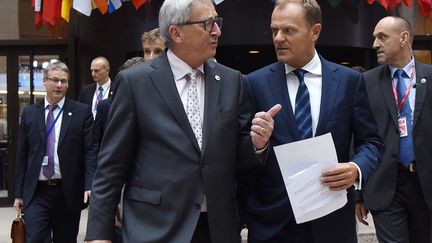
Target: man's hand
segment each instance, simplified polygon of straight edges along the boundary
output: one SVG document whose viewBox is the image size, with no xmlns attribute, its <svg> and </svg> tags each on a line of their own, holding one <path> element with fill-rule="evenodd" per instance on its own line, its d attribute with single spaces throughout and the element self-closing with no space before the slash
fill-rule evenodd
<svg viewBox="0 0 432 243">
<path fill-rule="evenodd" d="M 363 224 L 368 226 L 369 225 L 367 221 L 366 222 L 368 211 L 365 207 L 363 203 L 364 202 L 357 202 L 356 205 L 355 211 L 358 221 Z"/>
<path fill-rule="evenodd" d="M 91 192 L 90 190 L 86 191 L 84 193 L 84 202 L 85 204 L 88 203 L 90 198 Z"/>
<path fill-rule="evenodd" d="M 273 131 L 274 126 L 274 122 L 273 118 L 281 109 L 281 104 L 277 104 L 271 108 L 266 112 L 260 112 L 256 113 L 254 118 L 252 121 L 251 131 L 250 134 L 252 138 L 252 141 L 256 149 L 259 150 L 265 148 Z"/>
<path fill-rule="evenodd" d="M 336 168 L 324 170 L 322 173 L 321 182 L 323 185 L 328 186 L 330 190 L 334 191 L 338 191 L 343 190 L 350 188 L 353 184 L 359 177 L 359 173 L 357 167 L 351 163 L 339 163 Z"/>
<path fill-rule="evenodd" d="M 13 207 L 16 209 L 17 213 L 17 214 L 21 214 L 22 213 L 23 205 L 23 199 L 19 198 L 16 198 L 14 201 Z"/>
</svg>

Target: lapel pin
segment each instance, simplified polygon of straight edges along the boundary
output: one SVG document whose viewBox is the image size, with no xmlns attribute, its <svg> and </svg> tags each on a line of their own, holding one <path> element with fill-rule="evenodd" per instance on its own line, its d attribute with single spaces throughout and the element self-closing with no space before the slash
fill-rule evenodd
<svg viewBox="0 0 432 243">
<path fill-rule="evenodd" d="M 220 80 L 220 76 L 219 75 L 215 75 L 215 78 L 218 82 Z"/>
<path fill-rule="evenodd" d="M 72 116 L 72 112 L 69 112 L 68 115 L 71 116 Z"/>
<path fill-rule="evenodd" d="M 426 79 L 424 78 L 422 78 L 420 82 L 423 84 L 427 83 L 426 82 Z"/>
</svg>

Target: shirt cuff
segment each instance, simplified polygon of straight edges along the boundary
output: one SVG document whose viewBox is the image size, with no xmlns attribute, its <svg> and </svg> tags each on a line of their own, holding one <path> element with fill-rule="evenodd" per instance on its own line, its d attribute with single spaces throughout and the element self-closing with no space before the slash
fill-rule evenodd
<svg viewBox="0 0 432 243">
<path fill-rule="evenodd" d="M 354 162 L 348 162 L 356 166 L 357 169 L 359 174 L 358 180 L 357 180 L 353 183 L 355 191 L 356 190 L 361 190 L 362 188 L 361 189 L 362 181 L 362 173 L 360 167 Z"/>
<path fill-rule="evenodd" d="M 263 148 L 259 150 L 256 149 L 255 144 L 254 147 L 255 154 L 261 154 L 268 148 L 268 144 L 270 143 L 267 143 L 264 148 Z"/>
</svg>

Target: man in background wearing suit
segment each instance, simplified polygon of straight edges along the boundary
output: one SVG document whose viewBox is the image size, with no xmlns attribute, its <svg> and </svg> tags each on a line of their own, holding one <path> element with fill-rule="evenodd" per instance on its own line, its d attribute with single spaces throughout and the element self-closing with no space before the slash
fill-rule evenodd
<svg viewBox="0 0 432 243">
<path fill-rule="evenodd" d="M 23 209 L 25 213 L 25 221 L 26 243 L 32 243 L 50 242 L 59 243 L 76 242 L 79 227 L 80 213 L 89 199 L 92 180 L 95 169 L 95 154 L 91 144 L 91 131 L 92 117 L 86 105 L 65 98 L 69 80 L 69 70 L 63 62 L 53 62 L 44 71 L 44 83 L 47 93 L 44 101 L 24 107 L 21 119 L 17 147 L 15 189 L 16 198 L 14 204 L 15 209 L 20 213 Z"/>
<path fill-rule="evenodd" d="M 163 40 L 161 37 L 160 30 L 158 27 L 147 32 L 144 32 L 142 36 L 142 44 L 144 55 L 144 59 L 147 61 L 155 58 L 159 56 L 164 53 L 165 49 L 166 48 Z"/>
<path fill-rule="evenodd" d="M 246 196 L 245 211 L 246 223 L 249 230 L 248 243 L 254 243 L 331 243 L 350 243 L 357 242 L 353 185 L 360 186 L 362 181 L 367 180 L 378 165 L 382 144 L 379 138 L 377 128 L 367 99 L 364 81 L 360 73 L 343 66 L 328 61 L 316 53 L 315 44 L 321 32 L 321 8 L 315 0 L 277 0 L 270 20 L 276 54 L 279 61 L 249 74 L 246 78 L 255 110 L 266 110 L 276 103 L 281 104 L 283 108 L 275 118 L 274 132 L 270 140 L 270 149 L 269 158 L 264 169 L 259 170 L 250 181 L 251 185 Z M 331 132 L 340 164 L 336 167 L 322 172 L 321 182 L 332 190 L 347 190 L 348 203 L 343 207 L 321 218 L 301 224 L 296 223 L 280 170 L 272 147 L 324 134 Z M 355 154 L 349 158 L 351 136 L 354 134 Z"/>
<path fill-rule="evenodd" d="M 420 63 L 413 58 L 412 47 L 414 36 L 413 28 L 405 18 L 391 16 L 381 19 L 376 26 L 373 35 L 375 39 L 372 47 L 377 50 L 378 63 L 382 65 L 364 73 L 369 100 L 378 124 L 379 132 L 384 141 L 386 148 L 382 158 L 381 163 L 376 172 L 365 185 L 362 191 L 364 203 L 358 203 L 356 212 L 359 220 L 363 223 L 367 213 L 366 209 L 371 210 L 379 242 L 424 243 L 432 242 L 431 234 L 432 230 L 431 220 L 432 198 L 432 150 L 430 146 L 432 135 L 432 66 Z"/>
<path fill-rule="evenodd" d="M 80 92 L 78 99 L 79 102 L 89 105 L 91 109 L 94 119 L 96 116 L 97 110 L 97 106 L 100 101 L 106 99 L 112 95 L 112 91 L 111 87 L 112 83 L 109 77 L 110 68 L 110 64 L 106 58 L 101 56 L 94 59 L 91 64 L 91 74 L 93 78 L 94 82 L 90 84 L 83 86 Z"/>
<path fill-rule="evenodd" d="M 91 242 L 108 242 L 113 227 L 106 222 L 113 222 L 121 187 L 125 184 L 123 204 L 124 208 L 122 230 L 123 241 L 127 243 L 146 242 L 175 243 L 182 242 L 205 243 L 237 243 L 239 238 L 237 215 L 235 170 L 239 167 L 250 167 L 262 165 L 265 161 L 267 143 L 274 126 L 273 117 L 281 107 L 276 105 L 268 111 L 256 113 L 251 125 L 251 115 L 240 72 L 207 59 L 214 57 L 223 21 L 216 13 L 212 0 L 165 0 L 160 10 L 159 24 L 163 38 L 169 50 L 158 58 L 134 66 L 120 72 L 117 79 L 119 86 L 111 108 L 108 124 L 99 153 L 99 164 L 94 181 L 88 219 L 86 241 Z"/>
</svg>

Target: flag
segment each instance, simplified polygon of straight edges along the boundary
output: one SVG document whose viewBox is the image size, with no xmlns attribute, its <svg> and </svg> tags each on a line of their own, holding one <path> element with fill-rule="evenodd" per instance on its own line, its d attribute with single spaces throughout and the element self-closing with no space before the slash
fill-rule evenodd
<svg viewBox="0 0 432 243">
<path fill-rule="evenodd" d="M 70 16 L 70 11 L 72 4 L 72 0 L 62 0 L 61 11 L 61 16 L 65 21 L 69 22 Z"/>
<path fill-rule="evenodd" d="M 418 3 L 420 10 L 421 15 L 425 17 L 431 17 L 432 4 L 432 0 L 418 0 Z"/>
<path fill-rule="evenodd" d="M 92 7 L 92 1 L 90 0 L 74 0 L 73 3 L 73 8 L 79 12 L 87 16 L 90 16 L 91 12 L 93 8 Z"/>
<path fill-rule="evenodd" d="M 408 8 L 412 10 L 413 8 L 413 1 L 411 0 L 403 0 L 403 2 Z"/>
<path fill-rule="evenodd" d="M 332 7 L 337 7 L 341 2 L 341 0 L 328 0 L 328 1 Z"/>
<path fill-rule="evenodd" d="M 44 21 L 53 27 L 56 23 L 57 19 L 61 17 L 62 0 L 43 0 L 42 13 L 42 17 L 43 21 Z"/>
<path fill-rule="evenodd" d="M 34 9 L 35 13 L 35 21 L 34 26 L 35 24 L 35 28 L 39 29 L 41 26 L 43 21 L 42 20 L 42 15 L 41 8 L 42 0 L 32 0 L 32 8 Z"/>
<path fill-rule="evenodd" d="M 388 9 L 387 10 L 391 12 L 399 5 L 402 3 L 402 0 L 393 0 L 389 1 Z"/>
<path fill-rule="evenodd" d="M 110 14 L 118 9 L 122 6 L 122 2 L 124 1 L 120 0 L 109 0 L 108 10 Z"/>
<path fill-rule="evenodd" d="M 93 0 L 94 3 L 99 10 L 102 14 L 106 14 L 108 11 L 108 0 Z"/>
<path fill-rule="evenodd" d="M 136 9 L 140 8 L 142 5 L 148 2 L 150 2 L 150 0 L 131 0 Z"/>
</svg>

